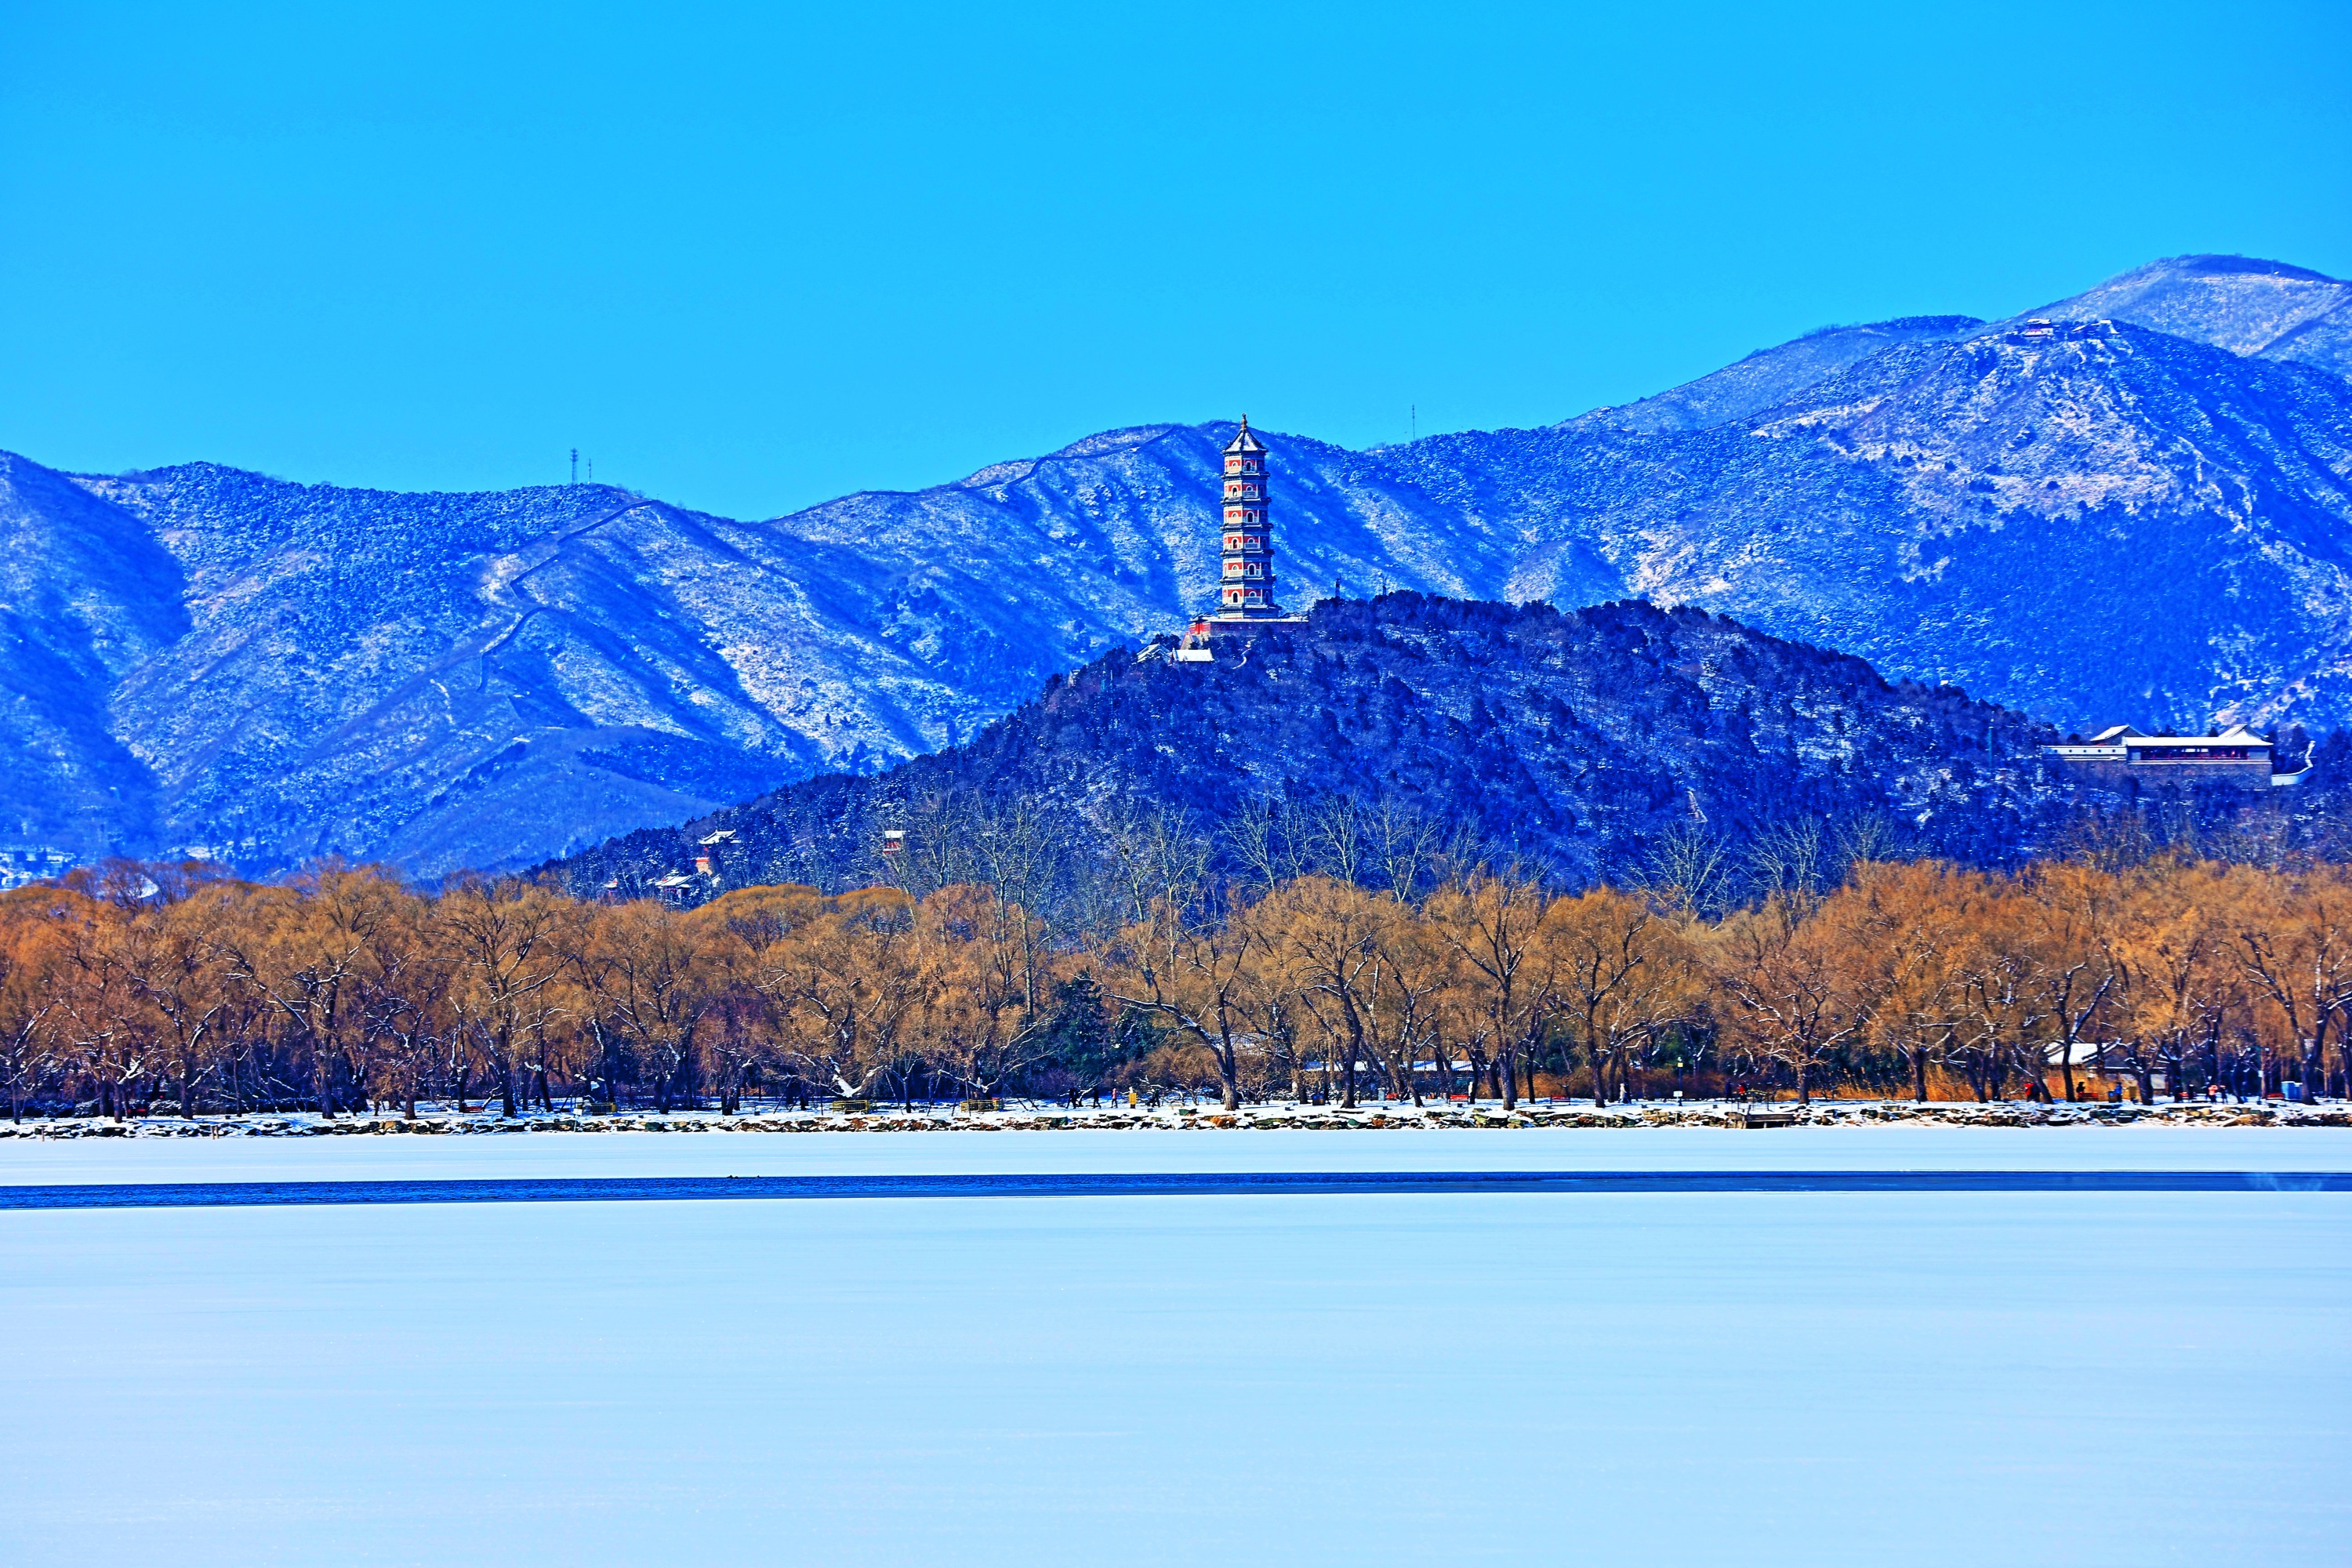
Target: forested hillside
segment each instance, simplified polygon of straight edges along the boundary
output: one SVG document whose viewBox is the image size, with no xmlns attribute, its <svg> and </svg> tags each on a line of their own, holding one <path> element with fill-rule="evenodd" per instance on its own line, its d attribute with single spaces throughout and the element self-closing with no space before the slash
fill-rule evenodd
<svg viewBox="0 0 2352 1568">
<path fill-rule="evenodd" d="M 1928 854 L 1999 866 L 2072 840 L 2128 803 L 2088 790 L 2036 752 L 2049 728 L 1954 689 L 1887 682 L 1862 660 L 1768 637 L 1706 612 L 1622 603 L 1570 612 L 1393 594 L 1374 601 L 1324 602 L 1301 626 L 1213 637 L 1213 663 L 1176 663 L 1168 642 L 1097 659 L 964 744 L 873 777 L 822 777 L 686 825 L 629 836 L 551 868 L 578 895 L 638 896 L 683 873 L 666 895 L 692 902 L 752 881 L 803 883 L 830 889 L 878 881 L 1019 880 L 1033 901 L 1049 882 L 1085 887 L 1180 839 L 1267 881 L 1312 868 L 1408 888 L 1446 858 L 1518 862 L 1570 885 L 1694 876 L 1678 859 L 1715 854 L 1724 878 L 1766 846 L 1804 880 L 1832 875 L 1839 857 Z M 2185 805 L 2208 831 L 2273 830 L 2270 801 L 2228 792 Z M 907 835 L 897 860 L 882 853 L 889 831 Z"/>
</svg>

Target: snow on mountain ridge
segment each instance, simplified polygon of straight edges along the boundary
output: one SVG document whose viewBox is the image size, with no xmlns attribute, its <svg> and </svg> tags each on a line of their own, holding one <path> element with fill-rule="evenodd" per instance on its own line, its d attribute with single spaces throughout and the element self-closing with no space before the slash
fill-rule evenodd
<svg viewBox="0 0 2352 1568">
<path fill-rule="evenodd" d="M 1621 407 L 1598 409 L 1563 424 L 1567 426 L 1663 433 L 1706 429 L 1748 418 L 1795 395 L 1827 377 L 1899 343 L 1958 336 L 1984 324 L 1968 316 L 1928 316 L 1859 325 L 1823 327 L 1783 344 L 1759 351 L 1728 366 L 1681 386 Z"/>
<path fill-rule="evenodd" d="M 2119 275 L 2084 292 L 2026 314 L 2058 320 L 2115 319 L 2210 344 L 2239 354 L 2305 363 L 2352 376 L 2352 283 L 2288 264 L 2235 256 L 2199 255 L 2163 259 Z"/>
<path fill-rule="evenodd" d="M 72 480 L 19 458 L 0 462 L 0 525 L 18 545 L 1 612 L 31 631 L 0 652 L 0 738 L 33 763 L 0 798 L 0 832 L 50 833 L 83 850 L 224 845 L 256 870 L 331 851 L 425 870 L 518 865 L 635 826 L 678 820 L 820 771 L 868 772 L 967 737 L 1056 673 L 1177 623 L 1213 590 L 1222 424 L 1113 429 L 919 492 L 861 492 L 762 523 L 718 519 L 601 486 L 416 496 L 297 484 L 206 464 Z M 1889 675 L 1947 680 L 2065 723 L 2352 719 L 2352 381 L 2278 353 L 2334 318 L 2305 309 L 2250 358 L 2128 320 L 2136 301 L 2190 299 L 2199 331 L 2246 342 L 2247 298 L 2198 282 L 2239 272 L 2166 266 L 2053 336 L 1944 317 L 1823 331 L 1630 408 L 1539 429 L 1456 433 L 1360 452 L 1295 436 L 1270 437 L 1284 596 L 1293 604 L 1387 588 L 1577 605 L 1639 595 L 1723 611 L 1769 633 L 1866 656 Z M 2275 268 L 2294 288 L 2342 286 Z"/>
</svg>

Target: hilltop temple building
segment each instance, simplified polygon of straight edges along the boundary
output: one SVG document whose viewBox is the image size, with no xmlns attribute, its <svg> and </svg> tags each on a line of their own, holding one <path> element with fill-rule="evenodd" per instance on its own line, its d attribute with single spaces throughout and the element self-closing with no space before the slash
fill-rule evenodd
<svg viewBox="0 0 2352 1568">
<path fill-rule="evenodd" d="M 2114 786 L 2127 780 L 2176 783 L 2219 782 L 2259 789 L 2293 786 L 2302 780 L 2309 766 L 2294 773 L 2274 772 L 2273 742 L 2239 725 L 2211 736 L 2148 735 L 2126 725 L 2116 725 L 2089 739 L 2042 746 L 2042 752 Z"/>
<path fill-rule="evenodd" d="M 1265 447 L 1250 429 L 1244 415 L 1236 436 L 1223 449 L 1223 537 L 1219 605 L 1210 618 L 1216 622 L 1288 621 L 1276 599 L 1273 544 L 1268 511 Z"/>
</svg>

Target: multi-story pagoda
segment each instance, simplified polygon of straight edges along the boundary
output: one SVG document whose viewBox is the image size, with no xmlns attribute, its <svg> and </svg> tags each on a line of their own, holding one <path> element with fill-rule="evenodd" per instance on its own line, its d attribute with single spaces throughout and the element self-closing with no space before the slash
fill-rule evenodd
<svg viewBox="0 0 2352 1568">
<path fill-rule="evenodd" d="M 1221 622 L 1286 619 L 1276 599 L 1272 540 L 1267 509 L 1266 447 L 1251 431 L 1244 415 L 1236 436 L 1223 450 L 1223 541 L 1219 605 L 1213 618 Z"/>
</svg>

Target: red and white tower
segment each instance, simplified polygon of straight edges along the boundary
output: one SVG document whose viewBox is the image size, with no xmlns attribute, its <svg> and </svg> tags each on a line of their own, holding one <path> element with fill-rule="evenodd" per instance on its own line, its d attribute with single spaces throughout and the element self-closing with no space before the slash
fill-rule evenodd
<svg viewBox="0 0 2352 1568">
<path fill-rule="evenodd" d="M 1236 436 L 1223 449 L 1222 563 L 1218 609 L 1213 618 L 1227 621 L 1286 618 L 1276 598 L 1276 581 L 1268 507 L 1265 447 L 1250 430 L 1244 415 Z"/>
</svg>

